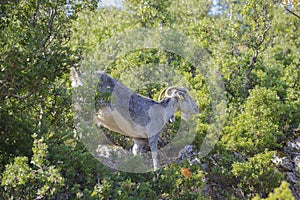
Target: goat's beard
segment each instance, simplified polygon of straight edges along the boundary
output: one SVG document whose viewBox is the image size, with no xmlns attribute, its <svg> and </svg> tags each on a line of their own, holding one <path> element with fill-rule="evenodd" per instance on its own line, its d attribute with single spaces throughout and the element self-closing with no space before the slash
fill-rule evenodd
<svg viewBox="0 0 300 200">
<path fill-rule="evenodd" d="M 181 118 L 186 121 L 188 121 L 191 117 L 191 115 L 189 113 L 181 112 Z"/>
</svg>

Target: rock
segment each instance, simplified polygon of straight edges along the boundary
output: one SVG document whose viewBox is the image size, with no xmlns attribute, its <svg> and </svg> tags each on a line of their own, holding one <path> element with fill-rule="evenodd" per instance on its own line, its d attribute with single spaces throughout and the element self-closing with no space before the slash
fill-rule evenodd
<svg viewBox="0 0 300 200">
<path fill-rule="evenodd" d="M 292 172 L 286 172 L 288 173 L 284 173 L 286 174 L 286 178 L 289 183 L 292 183 L 297 184 L 298 182 L 296 175 Z"/>
<path fill-rule="evenodd" d="M 192 156 L 193 156 L 193 149 L 192 145 L 186 145 L 178 154 L 178 158 L 181 159 L 188 158 Z"/>
<path fill-rule="evenodd" d="M 294 162 L 297 169 L 298 167 L 300 171 L 300 156 L 296 156 L 294 159 Z"/>
<path fill-rule="evenodd" d="M 190 165 L 197 164 L 202 166 L 203 168 L 204 166 L 201 162 L 199 158 L 197 158 L 197 154 L 198 155 L 193 149 L 193 146 L 191 145 L 186 145 L 178 154 L 178 159 L 179 163 L 183 161 L 185 159 L 189 161 Z"/>
<path fill-rule="evenodd" d="M 287 144 L 284 148 L 284 151 L 291 154 L 296 155 L 300 155 L 300 137 L 299 137 L 295 140 L 287 142 Z"/>
<path fill-rule="evenodd" d="M 289 141 L 284 148 L 284 153 L 288 156 L 281 158 L 276 157 L 272 160 L 276 165 L 281 167 L 282 170 L 285 175 L 286 179 L 289 183 L 292 191 L 296 199 L 300 199 L 300 137 L 299 137 L 295 140 Z"/>
<path fill-rule="evenodd" d="M 272 158 L 272 161 L 275 165 L 276 163 L 276 166 L 281 168 L 283 172 L 284 171 L 292 171 L 294 170 L 294 166 L 291 159 L 286 157 L 279 157 L 276 155 L 275 155 L 273 160 Z"/>
</svg>

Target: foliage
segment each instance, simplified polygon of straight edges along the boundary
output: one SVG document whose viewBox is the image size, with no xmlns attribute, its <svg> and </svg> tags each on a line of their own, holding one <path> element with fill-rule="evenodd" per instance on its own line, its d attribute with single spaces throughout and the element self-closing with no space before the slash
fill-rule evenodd
<svg viewBox="0 0 300 200">
<path fill-rule="evenodd" d="M 201 195 L 201 191 L 203 188 L 203 181 L 202 183 L 203 174 L 199 166 L 195 165 L 191 167 L 191 174 L 189 178 L 185 177 L 181 172 L 181 166 L 174 164 L 164 169 L 161 174 L 156 174 L 152 173 L 146 174 L 142 174 L 118 173 L 114 174 L 114 177 L 108 177 L 104 179 L 98 184 L 96 185 L 92 194 L 93 197 L 97 197 L 101 199 L 105 199 L 109 198 L 116 199 L 156 199 L 160 198 L 169 199 L 204 199 L 204 195 Z"/>
<path fill-rule="evenodd" d="M 35 132 L 43 132 L 49 128 L 48 125 L 59 124 L 65 124 L 69 119 L 62 116 L 70 114 L 69 107 L 70 99 L 67 95 L 65 73 L 71 65 L 73 65 L 78 61 L 72 56 L 73 52 L 66 45 L 69 40 L 69 34 L 70 22 L 76 18 L 65 16 L 65 6 L 63 2 L 39 1 L 28 1 L 22 0 L 15 3 L 8 1 L 1 3 L 0 58 L 1 73 L 0 77 L 1 83 L 0 103 L 1 109 L 0 118 L 1 130 L 0 134 L 1 142 L 0 148 L 1 156 L 1 166 L 4 166 L 10 159 L 16 155 L 32 156 L 31 147 L 33 139 L 30 136 Z"/>
<path fill-rule="evenodd" d="M 167 25 L 170 20 L 170 15 L 169 8 L 171 4 L 171 0 L 159 1 L 161 2 L 153 1 L 148 1 L 144 0 L 140 1 L 136 0 L 130 0 L 125 2 L 125 6 L 127 7 L 127 10 L 131 10 L 133 13 L 134 18 L 143 27 L 156 27 L 159 25 Z"/>
<path fill-rule="evenodd" d="M 272 189 L 278 186 L 283 178 L 283 174 L 278 171 L 274 165 L 271 160 L 273 157 L 275 152 L 269 152 L 258 154 L 253 157 L 249 158 L 247 162 L 237 162 L 233 163 L 232 168 L 233 175 L 234 175 L 240 179 L 238 186 L 246 193 L 255 194 L 255 193 L 266 194 L 272 191 Z"/>
<path fill-rule="evenodd" d="M 29 165 L 27 157 L 15 157 L 13 164 L 6 165 L 3 173 L 2 184 L 6 193 L 2 196 L 6 199 L 28 199 L 45 198 L 49 198 L 60 192 L 59 191 L 64 184 L 64 179 L 61 175 L 59 169 L 52 165 L 49 165 L 47 158 L 48 151 L 47 150 L 47 146 L 42 139 L 36 139 L 36 136 L 33 137 L 35 138 L 32 150 L 33 150 L 33 155 L 30 163 L 32 166 Z"/>
<path fill-rule="evenodd" d="M 277 188 L 274 189 L 274 192 L 269 193 L 268 197 L 263 199 L 270 200 L 295 200 L 295 198 L 292 193 L 290 189 L 289 190 L 289 185 L 286 181 L 282 181 L 281 185 Z M 261 200 L 262 198 L 261 199 L 258 195 L 251 200 Z"/>
<path fill-rule="evenodd" d="M 222 139 L 226 144 L 227 148 L 230 150 L 239 152 L 244 155 L 251 155 L 262 152 L 266 149 L 275 149 L 280 146 L 277 142 L 277 138 L 282 135 L 282 134 L 279 128 L 280 122 L 285 110 L 283 106 L 275 92 L 264 88 L 256 88 L 250 91 L 250 95 L 247 100 L 244 107 L 243 112 L 236 117 L 232 121 L 232 125 L 224 128 L 226 133 Z"/>
</svg>

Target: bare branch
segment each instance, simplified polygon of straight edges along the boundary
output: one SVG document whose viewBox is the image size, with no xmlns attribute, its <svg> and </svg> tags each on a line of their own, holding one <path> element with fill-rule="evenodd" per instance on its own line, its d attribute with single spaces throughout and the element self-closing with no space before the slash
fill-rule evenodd
<svg viewBox="0 0 300 200">
<path fill-rule="evenodd" d="M 9 96 L 14 97 L 20 99 L 25 99 L 32 95 L 32 92 L 29 92 L 29 93 L 23 96 L 18 95 L 14 94 L 13 94 Z"/>
<path fill-rule="evenodd" d="M 300 15 L 297 14 L 286 7 L 285 8 L 286 12 L 287 11 L 291 14 L 300 19 Z"/>
</svg>

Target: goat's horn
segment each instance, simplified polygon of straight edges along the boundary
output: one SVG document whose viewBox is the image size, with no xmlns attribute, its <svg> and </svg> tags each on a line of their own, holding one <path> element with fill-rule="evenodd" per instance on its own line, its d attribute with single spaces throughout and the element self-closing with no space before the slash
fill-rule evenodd
<svg viewBox="0 0 300 200">
<path fill-rule="evenodd" d="M 161 92 L 160 93 L 158 99 L 159 102 L 161 99 L 162 94 L 166 92 L 165 91 L 168 89 L 166 88 Z"/>
<path fill-rule="evenodd" d="M 176 86 L 172 86 L 167 88 L 166 88 L 162 91 L 160 93 L 158 99 L 160 101 L 163 94 L 165 94 L 165 96 L 170 98 L 173 97 L 169 95 L 168 92 L 170 89 L 174 89 L 172 88 Z"/>
<path fill-rule="evenodd" d="M 168 88 L 167 87 L 165 94 L 166 92 L 166 96 L 170 96 L 169 93 L 169 91 L 174 90 L 174 89 L 178 91 L 185 92 L 183 93 L 187 92 L 184 88 L 176 86 L 172 86 Z"/>
<path fill-rule="evenodd" d="M 169 91 L 173 90 L 174 89 L 175 89 L 182 92 L 186 92 L 186 90 L 184 88 L 176 86 L 171 86 L 167 88 L 166 88 L 161 92 L 160 93 L 158 99 L 160 102 L 162 94 L 165 93 L 165 96 L 171 98 L 172 97 L 169 93 Z"/>
<path fill-rule="evenodd" d="M 182 87 L 174 86 L 172 86 L 167 89 L 170 90 L 175 89 L 179 91 L 186 92 L 186 89 Z"/>
</svg>

